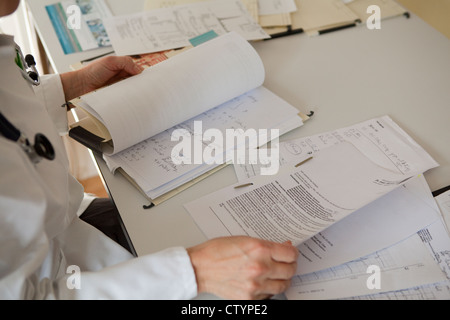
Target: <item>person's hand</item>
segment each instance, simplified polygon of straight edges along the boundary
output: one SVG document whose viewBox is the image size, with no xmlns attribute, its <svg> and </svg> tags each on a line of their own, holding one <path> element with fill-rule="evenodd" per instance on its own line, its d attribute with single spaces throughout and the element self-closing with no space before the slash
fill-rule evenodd
<svg viewBox="0 0 450 320">
<path fill-rule="evenodd" d="M 283 244 L 243 236 L 227 237 L 213 239 L 199 245 L 187 249 L 196 275 L 198 289 L 198 293 L 207 292 L 226 299 L 243 299 L 247 300 L 264 299 L 283 292 L 289 287 L 291 279 L 295 274 L 299 252 L 289 241 Z"/>
<path fill-rule="evenodd" d="M 60 75 L 65 95 L 66 101 L 70 101 L 72 99 L 97 89 L 111 84 L 131 76 L 141 73 L 143 69 L 134 63 L 131 57 L 123 56 L 109 56 L 100 59 L 79 70 L 62 74 Z"/>
</svg>

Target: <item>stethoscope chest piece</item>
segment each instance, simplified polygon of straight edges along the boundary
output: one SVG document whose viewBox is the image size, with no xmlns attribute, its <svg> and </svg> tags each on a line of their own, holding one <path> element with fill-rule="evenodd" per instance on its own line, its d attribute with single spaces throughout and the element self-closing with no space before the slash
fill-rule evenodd
<svg viewBox="0 0 450 320">
<path fill-rule="evenodd" d="M 38 132 L 35 136 L 34 145 L 30 147 L 31 151 L 27 152 L 29 156 L 31 161 L 36 164 L 40 162 L 42 158 L 49 160 L 54 160 L 55 156 L 55 152 L 53 147 L 51 143 L 46 136 Z"/>
<path fill-rule="evenodd" d="M 0 133 L 6 138 L 19 144 L 22 149 L 27 155 L 32 163 L 37 164 L 43 159 L 54 160 L 55 156 L 55 152 L 53 147 L 51 143 L 46 136 L 40 133 L 35 134 L 34 143 L 35 144 L 31 144 L 27 137 L 15 127 L 12 123 L 8 121 L 4 115 L 0 111 Z"/>
</svg>

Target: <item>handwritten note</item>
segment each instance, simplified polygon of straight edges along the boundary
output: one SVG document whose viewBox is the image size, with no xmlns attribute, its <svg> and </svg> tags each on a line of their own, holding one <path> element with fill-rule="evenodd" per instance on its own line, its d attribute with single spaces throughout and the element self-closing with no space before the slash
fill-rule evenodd
<svg viewBox="0 0 450 320">
<path fill-rule="evenodd" d="M 435 166 L 439 165 L 395 123 L 387 116 L 378 118 L 372 119 L 352 126 L 308 137 L 293 140 L 280 143 L 280 165 L 302 160 L 323 149 L 340 143 L 345 141 L 350 142 L 373 161 L 383 167 L 405 175 L 422 167 L 424 163 L 431 161 Z M 259 174 L 260 166 L 256 165 L 246 164 L 244 165 L 235 165 L 236 174 L 239 180 L 244 180 L 254 175 Z"/>
<path fill-rule="evenodd" d="M 171 151 L 179 142 L 170 140 L 172 132 L 177 129 L 185 129 L 192 137 L 195 133 L 194 126 L 194 121 L 202 121 L 202 127 L 204 131 L 210 128 L 214 128 L 223 132 L 227 129 L 244 129 L 253 128 L 257 130 L 262 129 L 272 128 L 274 124 L 282 124 L 288 119 L 297 118 L 300 123 L 301 119 L 297 116 L 298 111 L 287 103 L 262 86 L 247 93 L 167 130 L 129 148 L 112 156 L 104 156 L 110 169 L 114 171 L 118 166 L 126 171 L 142 188 L 146 189 L 149 197 L 155 198 L 164 193 L 169 187 L 173 187 L 172 183 L 179 184 L 191 177 L 214 167 L 213 165 L 197 164 L 186 164 L 174 165 L 171 158 Z M 259 117 L 254 118 L 252 110 L 261 110 Z M 273 113 L 273 105 L 277 105 L 277 112 Z M 187 179 L 178 179 L 185 175 Z"/>
</svg>

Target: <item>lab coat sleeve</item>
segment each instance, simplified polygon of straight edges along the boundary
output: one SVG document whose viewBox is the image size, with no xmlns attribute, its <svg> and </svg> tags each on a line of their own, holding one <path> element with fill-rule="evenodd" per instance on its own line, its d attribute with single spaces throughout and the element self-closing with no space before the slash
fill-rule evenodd
<svg viewBox="0 0 450 320">
<path fill-rule="evenodd" d="M 46 228 L 47 222 L 51 215 L 48 211 L 45 195 L 33 166 L 26 156 L 15 143 L 0 139 L 0 154 L 8 156 L 0 157 L 0 175 L 2 179 L 0 186 L 0 275 L 0 300 L 13 299 L 188 299 L 196 296 L 197 288 L 195 274 L 186 250 L 180 247 L 175 247 L 153 254 L 121 261 L 113 264 L 99 263 L 97 268 L 81 269 L 79 275 L 80 287 L 72 286 L 75 275 L 67 267 L 77 264 L 76 260 L 67 261 L 62 250 L 61 243 L 49 238 Z M 109 253 L 94 251 L 96 260 L 108 259 Z M 83 246 L 79 252 L 89 249 Z M 75 247 L 80 241 L 70 244 Z"/>
<path fill-rule="evenodd" d="M 177 299 L 178 300 L 195 298 L 197 291 L 197 287 L 195 275 L 188 255 L 185 249 L 181 247 L 174 247 L 156 253 L 128 260 L 112 266 L 103 269 L 97 272 L 81 272 L 78 279 L 79 289 L 68 290 L 67 281 L 71 279 L 67 277 L 61 278 L 57 286 L 63 290 L 59 292 L 59 299 L 130 299 L 137 300 L 141 299 L 158 300 L 160 299 L 169 300 Z"/>
<path fill-rule="evenodd" d="M 61 106 L 66 102 L 61 80 L 59 74 L 55 74 L 51 75 L 44 75 L 40 77 L 42 83 L 38 86 L 33 86 L 33 88 L 37 98 L 44 104 L 50 117 L 55 125 L 58 133 L 59 132 L 61 136 L 67 134 L 68 128 L 67 109 Z"/>
</svg>

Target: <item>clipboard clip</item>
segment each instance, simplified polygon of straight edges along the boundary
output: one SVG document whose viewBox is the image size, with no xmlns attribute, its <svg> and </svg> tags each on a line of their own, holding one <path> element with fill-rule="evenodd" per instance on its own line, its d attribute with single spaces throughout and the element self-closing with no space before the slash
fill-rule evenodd
<svg viewBox="0 0 450 320">
<path fill-rule="evenodd" d="M 145 209 L 145 210 L 153 208 L 155 206 L 154 203 L 150 203 L 149 205 L 143 205 L 143 209 Z"/>
</svg>

